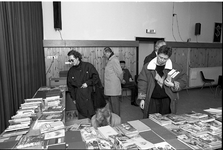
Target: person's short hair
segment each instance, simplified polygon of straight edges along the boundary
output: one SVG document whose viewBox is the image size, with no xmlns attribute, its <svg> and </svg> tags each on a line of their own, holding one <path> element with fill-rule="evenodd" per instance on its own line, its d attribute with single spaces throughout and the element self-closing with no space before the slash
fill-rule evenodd
<svg viewBox="0 0 223 150">
<path fill-rule="evenodd" d="M 73 55 L 74 57 L 75 58 L 79 58 L 77 59 L 82 60 L 82 56 L 78 51 L 72 50 L 70 51 L 69 51 L 67 55 L 69 56 Z"/>
<path fill-rule="evenodd" d="M 155 45 L 155 50 L 158 51 L 158 50 L 161 46 L 166 45 L 166 42 L 163 40 L 158 40 Z"/>
<path fill-rule="evenodd" d="M 113 53 L 112 49 L 109 47 L 105 47 L 104 50 L 106 52 L 108 52 Z"/>
<path fill-rule="evenodd" d="M 124 63 L 125 65 L 125 61 L 123 60 L 121 61 L 120 62 L 120 63 Z"/>
<path fill-rule="evenodd" d="M 164 54 L 168 56 L 170 58 L 172 54 L 172 48 L 166 45 L 162 45 L 164 46 L 161 46 L 158 50 L 157 54 L 159 55 L 160 54 Z"/>
</svg>

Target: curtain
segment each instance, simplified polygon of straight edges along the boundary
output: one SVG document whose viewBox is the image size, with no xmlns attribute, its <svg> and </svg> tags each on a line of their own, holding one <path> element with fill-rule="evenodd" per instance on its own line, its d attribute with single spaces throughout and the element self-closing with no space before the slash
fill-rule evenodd
<svg viewBox="0 0 223 150">
<path fill-rule="evenodd" d="M 5 128 L 9 125 L 8 120 L 10 120 L 11 116 L 15 115 L 21 104 L 24 103 L 24 99 L 31 98 L 39 87 L 46 85 L 45 64 L 43 44 L 43 27 L 42 6 L 41 2 L 0 2 L 0 132 L 4 131 Z"/>
</svg>

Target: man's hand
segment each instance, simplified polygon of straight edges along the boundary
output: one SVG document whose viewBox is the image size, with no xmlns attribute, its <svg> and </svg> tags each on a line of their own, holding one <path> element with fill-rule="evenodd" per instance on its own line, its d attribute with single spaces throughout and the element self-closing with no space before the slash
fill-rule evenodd
<svg viewBox="0 0 223 150">
<path fill-rule="evenodd" d="M 132 82 L 133 81 L 132 78 L 129 78 L 129 82 Z"/>
<path fill-rule="evenodd" d="M 81 88 L 87 88 L 87 84 L 85 83 L 83 84 L 82 84 Z"/>
<path fill-rule="evenodd" d="M 145 102 L 146 101 L 142 100 L 140 102 L 140 108 L 143 109 L 144 109 L 144 106 Z"/>
<path fill-rule="evenodd" d="M 126 82 L 123 78 L 122 83 L 123 84 L 127 83 Z"/>
<path fill-rule="evenodd" d="M 170 87 L 174 87 L 174 83 L 169 80 L 165 80 L 164 83 L 166 86 Z"/>
</svg>

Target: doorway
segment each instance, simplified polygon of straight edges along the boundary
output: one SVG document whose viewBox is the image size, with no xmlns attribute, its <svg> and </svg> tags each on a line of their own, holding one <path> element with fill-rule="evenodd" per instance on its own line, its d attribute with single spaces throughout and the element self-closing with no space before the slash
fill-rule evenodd
<svg viewBox="0 0 223 150">
<path fill-rule="evenodd" d="M 136 74 L 138 75 L 140 72 L 143 66 L 145 57 L 149 55 L 153 51 L 155 47 L 155 43 L 159 40 L 166 40 L 163 38 L 154 38 L 140 37 L 136 37 L 136 42 L 137 40 L 139 42 L 139 46 L 137 47 L 136 54 Z"/>
</svg>

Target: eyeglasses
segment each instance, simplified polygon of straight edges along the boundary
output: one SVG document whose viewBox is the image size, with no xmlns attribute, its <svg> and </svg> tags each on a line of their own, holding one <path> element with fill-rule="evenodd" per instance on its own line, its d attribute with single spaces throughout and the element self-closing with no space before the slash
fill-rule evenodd
<svg viewBox="0 0 223 150">
<path fill-rule="evenodd" d="M 74 62 L 74 60 L 73 59 L 69 59 L 68 62 Z"/>
</svg>

